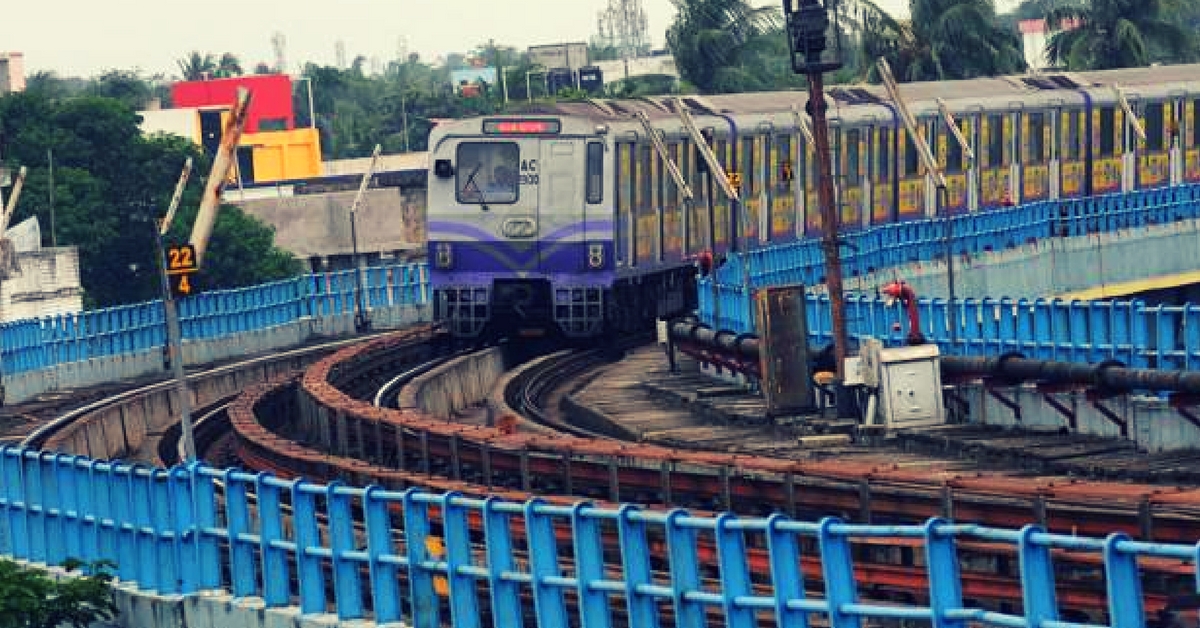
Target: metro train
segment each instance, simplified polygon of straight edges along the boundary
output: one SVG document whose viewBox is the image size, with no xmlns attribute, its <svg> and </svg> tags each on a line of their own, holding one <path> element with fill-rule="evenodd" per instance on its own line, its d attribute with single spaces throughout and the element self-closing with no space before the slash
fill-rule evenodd
<svg viewBox="0 0 1200 628">
<path fill-rule="evenodd" d="M 458 338 L 554 335 L 583 339 L 628 331 L 693 307 L 697 263 L 735 251 L 819 235 L 822 226 L 817 205 L 815 152 L 806 134 L 805 93 L 794 91 L 568 102 L 537 106 L 531 113 L 471 118 L 439 124 L 429 138 L 428 257 L 436 317 Z M 944 171 L 947 185 L 939 195 L 895 107 L 881 86 L 838 86 L 827 93 L 834 185 L 840 228 L 847 230 L 959 212 L 988 211 L 1008 204 L 1100 194 L 1200 180 L 1200 64 L 1078 73 L 1015 76 L 900 85 L 901 94 Z M 708 144 L 723 173 L 708 166 L 695 140 Z M 673 163 L 692 196 L 689 203 L 666 161 Z M 967 153 L 949 129 L 952 118 L 972 151 Z M 1146 136 L 1141 140 L 1126 112 L 1136 115 Z M 951 116 L 940 113 L 939 98 Z"/>
</svg>

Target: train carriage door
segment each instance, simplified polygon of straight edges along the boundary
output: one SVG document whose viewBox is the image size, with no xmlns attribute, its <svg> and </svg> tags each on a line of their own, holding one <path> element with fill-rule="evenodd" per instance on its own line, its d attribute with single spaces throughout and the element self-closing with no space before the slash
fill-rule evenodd
<svg viewBox="0 0 1200 628">
<path fill-rule="evenodd" d="M 545 273 L 580 271 L 580 256 L 572 254 L 572 250 L 585 246 L 586 236 L 583 223 L 585 217 L 583 191 L 578 184 L 580 173 L 585 171 L 585 151 L 583 142 L 568 140 L 543 140 L 536 156 L 522 155 L 519 174 L 522 187 L 536 185 L 538 206 L 536 236 L 538 243 L 539 271 Z"/>
</svg>

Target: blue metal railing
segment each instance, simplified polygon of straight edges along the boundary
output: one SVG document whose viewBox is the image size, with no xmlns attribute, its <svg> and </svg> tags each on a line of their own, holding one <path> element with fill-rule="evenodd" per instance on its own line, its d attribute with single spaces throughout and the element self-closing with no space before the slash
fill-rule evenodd
<svg viewBox="0 0 1200 628">
<path fill-rule="evenodd" d="M 953 319 L 946 299 L 924 299 L 919 303 L 924 335 L 948 353 L 963 355 L 994 355 L 1014 351 L 1039 359 L 1094 362 L 1116 359 L 1130 366 L 1193 370 L 1200 367 L 1200 305 L 1149 307 L 1139 301 L 1109 302 L 1009 299 L 956 299 Z M 845 266 L 863 272 L 942 257 L 945 251 L 946 221 L 951 221 L 955 254 L 996 251 L 1052 237 L 1083 235 L 1200 218 L 1200 184 L 1106 196 L 1035 203 L 1014 208 L 935 219 L 885 225 L 848 234 Z M 699 280 L 699 313 L 702 321 L 717 328 L 751 333 L 755 322 L 752 290 L 765 286 L 798 283 L 814 286 L 824 279 L 824 260 L 817 241 L 798 241 L 732 255 L 712 276 Z M 903 343 L 902 312 L 869 295 L 847 298 L 847 328 L 852 337 L 875 337 L 894 344 Z M 814 343 L 827 343 L 832 335 L 828 298 L 809 295 L 808 330 Z"/>
<path fill-rule="evenodd" d="M 822 615 L 832 628 L 859 628 L 866 619 L 918 619 L 943 628 L 963 627 L 968 622 L 1010 627 L 1085 628 L 1090 624 L 1060 622 L 1052 551 L 1069 549 L 1073 558 L 1102 564 L 1107 595 L 1107 625 L 1117 628 L 1144 628 L 1145 612 L 1139 560 L 1153 556 L 1197 568 L 1200 546 L 1137 542 L 1120 533 L 1101 539 L 1051 533 L 1033 525 L 1014 531 L 933 519 L 921 525 L 856 525 L 830 517 L 812 523 L 776 514 L 766 518 L 694 516 L 682 510 L 660 512 L 627 505 L 615 510 L 586 504 L 554 505 L 537 499 L 523 503 L 443 494 L 315 484 L 198 465 L 161 469 L 0 446 L 0 554 L 53 565 L 69 557 L 114 561 L 120 579 L 166 595 L 222 588 L 237 597 L 260 596 L 268 607 L 298 605 L 302 613 L 334 613 L 343 620 L 405 621 L 417 628 L 440 628 L 443 602 L 456 628 L 481 627 L 485 604 L 496 628 L 521 626 L 530 609 L 539 628 L 608 628 L 623 614 L 631 626 L 652 627 L 672 617 L 676 626 L 699 628 L 714 620 L 729 628 L 755 628 L 760 617 L 771 616 L 777 626 L 807 626 L 809 612 Z M 855 544 L 881 540 L 916 545 L 925 557 L 909 568 L 914 588 L 924 587 L 928 604 L 862 602 L 855 576 Z M 964 602 L 958 543 L 984 541 L 1016 556 L 1023 610 L 996 613 Z M 801 548 L 813 546 L 819 560 L 823 596 L 806 595 Z M 1200 592 L 1200 577 L 1178 576 L 1186 588 Z"/>
<path fill-rule="evenodd" d="M 161 301 L 143 303 L 16 322 L 0 325 L 0 346 L 2 350 L 4 373 L 11 374 L 47 368 L 60 364 L 123 354 L 131 354 L 160 347 L 165 343 L 165 316 Z M 307 316 L 331 316 L 354 312 L 355 272 L 349 271 L 314 274 L 246 288 L 207 292 L 179 301 L 182 334 L 185 339 L 201 340 L 268 328 L 296 321 Z M 372 309 L 428 303 L 428 272 L 423 264 L 399 264 L 366 269 L 362 275 L 366 306 Z"/>
</svg>

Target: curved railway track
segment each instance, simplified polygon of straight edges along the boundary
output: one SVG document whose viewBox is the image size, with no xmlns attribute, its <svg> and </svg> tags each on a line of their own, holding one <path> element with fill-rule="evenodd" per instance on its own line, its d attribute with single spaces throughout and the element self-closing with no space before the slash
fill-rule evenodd
<svg viewBox="0 0 1200 628">
<path fill-rule="evenodd" d="M 706 511 L 731 510 L 749 515 L 782 512 L 808 520 L 835 513 L 848 520 L 880 524 L 920 521 L 934 515 L 1013 528 L 1038 520 L 1049 528 L 1099 537 L 1117 530 L 1160 541 L 1190 542 L 1200 537 L 1200 493 L 1189 487 L 1118 485 L 1069 480 L 1046 482 L 988 472 L 916 471 L 883 462 L 865 472 L 861 464 L 673 448 L 614 440 L 589 427 L 573 426 L 553 409 L 569 381 L 601 361 L 594 353 L 564 352 L 535 361 L 527 371 L 512 376 L 505 395 L 511 405 L 556 430 L 557 434 L 462 423 L 404 410 L 381 408 L 365 400 L 361 386 L 345 380 L 339 364 L 387 359 L 397 341 L 382 339 L 329 356 L 300 377 L 252 388 L 229 407 L 243 464 L 283 476 L 379 485 L 394 489 L 414 487 L 523 500 L 534 494 L 567 504 L 581 498 L 613 503 L 631 502 Z M 987 546 L 973 547 L 991 572 L 968 574 L 967 592 L 983 598 L 1009 602 L 1021 599 L 1010 561 L 991 555 Z M 879 560 L 859 574 L 877 590 L 918 591 L 923 583 L 913 581 L 903 563 L 912 561 L 914 548 L 876 547 L 882 554 L 901 552 L 900 564 Z M 1081 581 L 1077 589 L 1062 592 L 1063 607 L 1085 612 L 1103 607 L 1104 599 L 1092 584 Z M 333 436 L 320 446 L 284 426 L 278 418 L 297 414 Z M 1163 581 L 1182 582 L 1192 575 L 1173 565 L 1146 565 Z M 1097 566 L 1065 555 L 1063 563 L 1088 573 Z M 1164 592 L 1149 592 L 1147 602 L 1152 609 L 1167 604 Z"/>
</svg>

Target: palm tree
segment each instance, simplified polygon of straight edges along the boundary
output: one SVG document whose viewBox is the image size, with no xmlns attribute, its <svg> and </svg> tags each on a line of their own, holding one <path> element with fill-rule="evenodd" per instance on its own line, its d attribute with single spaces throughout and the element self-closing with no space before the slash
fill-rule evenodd
<svg viewBox="0 0 1200 628">
<path fill-rule="evenodd" d="M 1062 7 L 1049 11 L 1046 17 L 1048 29 L 1058 31 L 1047 43 L 1047 55 L 1052 62 L 1071 70 L 1100 69 L 1147 66 L 1153 61 L 1185 61 L 1196 57 L 1196 42 L 1189 30 L 1169 20 L 1167 8 L 1176 9 L 1181 4 L 1168 0 L 1091 0 L 1085 5 Z M 1074 29 L 1059 30 L 1074 24 Z"/>
<path fill-rule="evenodd" d="M 219 59 L 215 72 L 216 76 L 224 78 L 228 78 L 243 75 L 243 70 L 238 59 L 234 54 L 226 52 Z"/>
<path fill-rule="evenodd" d="M 785 44 L 781 29 L 781 11 L 775 6 L 755 7 L 745 0 L 672 0 L 679 14 L 667 32 L 667 42 L 682 77 L 701 91 L 707 93 L 737 92 L 772 87 L 765 58 Z"/>
<path fill-rule="evenodd" d="M 184 80 L 191 81 L 201 80 L 208 76 L 213 74 L 217 69 L 217 65 L 212 54 L 208 53 L 202 54 L 197 51 L 192 51 L 187 57 L 177 60 L 177 64 L 183 76 Z"/>
<path fill-rule="evenodd" d="M 1019 72 L 1024 69 L 1024 61 L 1017 35 L 999 26 L 993 0 L 910 0 L 911 20 L 897 20 L 882 10 L 870 0 L 856 0 L 852 3 L 855 14 L 853 22 L 865 63 L 862 69 L 869 78 L 875 78 L 874 59 L 886 57 L 898 79 L 904 81 L 962 79 Z"/>
</svg>

